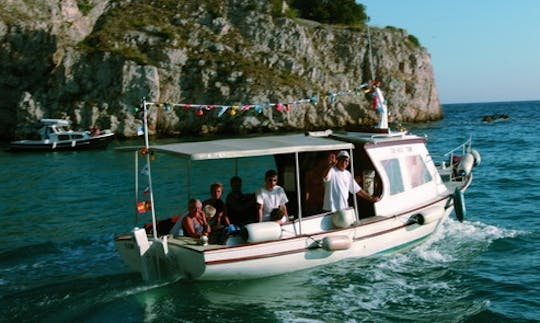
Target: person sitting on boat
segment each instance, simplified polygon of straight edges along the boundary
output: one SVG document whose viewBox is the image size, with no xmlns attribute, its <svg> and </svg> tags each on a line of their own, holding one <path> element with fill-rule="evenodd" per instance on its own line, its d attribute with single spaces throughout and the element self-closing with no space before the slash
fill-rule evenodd
<svg viewBox="0 0 540 323">
<path fill-rule="evenodd" d="M 288 216 L 287 212 L 286 203 L 288 203 L 288 199 L 284 190 L 281 186 L 277 185 L 278 177 L 276 170 L 268 170 L 265 175 L 265 185 L 257 190 L 256 197 L 258 220 L 259 222 L 270 221 L 271 211 L 277 208 L 281 210 L 286 217 Z"/>
<path fill-rule="evenodd" d="M 349 208 L 348 202 L 349 192 L 357 195 L 371 202 L 376 202 L 380 200 L 380 198 L 372 196 L 360 187 L 353 177 L 350 171 L 346 170 L 349 164 L 349 156 L 348 152 L 343 150 L 337 156 L 333 153 L 329 155 L 328 164 L 323 173 L 323 181 L 325 186 L 323 210 L 334 212 L 343 209 Z"/>
<path fill-rule="evenodd" d="M 255 222 L 255 199 L 253 194 L 244 194 L 242 191 L 242 179 L 238 176 L 233 176 L 230 180 L 231 192 L 229 192 L 226 198 L 225 210 L 225 214 L 230 223 L 237 225 L 242 225 Z"/>
<path fill-rule="evenodd" d="M 283 224 L 287 222 L 287 217 L 284 213 L 280 208 L 276 208 L 272 210 L 270 214 L 270 221 L 273 221 L 278 223 L 279 224 Z"/>
<path fill-rule="evenodd" d="M 213 206 L 215 209 L 215 215 L 213 219 L 214 224 L 211 223 L 212 229 L 219 229 L 224 226 L 229 226 L 230 222 L 226 214 L 224 214 L 225 208 L 225 204 L 221 198 L 223 191 L 223 184 L 217 182 L 210 185 L 210 193 L 211 197 L 203 202 L 203 207 L 209 205 Z"/>
<path fill-rule="evenodd" d="M 198 199 L 190 199 L 188 203 L 188 213 L 182 220 L 182 227 L 184 235 L 195 238 L 207 237 L 211 231 L 210 227 L 206 220 L 206 216 L 202 210 L 202 202 Z"/>
<path fill-rule="evenodd" d="M 218 223 L 218 218 L 217 211 L 215 207 L 209 204 L 204 205 L 204 201 L 202 210 L 205 215 L 206 221 L 210 227 L 211 231 L 208 238 L 210 243 L 215 244 L 220 244 L 224 241 L 226 237 L 226 233 L 224 227 Z"/>
<path fill-rule="evenodd" d="M 90 133 L 92 137 L 97 136 L 101 134 L 101 130 L 100 129 L 97 125 L 93 125 L 90 129 Z"/>
</svg>

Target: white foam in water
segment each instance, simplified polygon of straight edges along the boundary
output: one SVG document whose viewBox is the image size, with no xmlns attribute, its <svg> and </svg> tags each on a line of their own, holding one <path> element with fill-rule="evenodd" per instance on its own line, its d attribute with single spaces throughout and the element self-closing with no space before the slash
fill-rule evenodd
<svg viewBox="0 0 540 323">
<path fill-rule="evenodd" d="M 458 239 L 470 242 L 472 241 L 481 242 L 486 242 L 489 246 L 494 240 L 506 238 L 512 238 L 525 233 L 525 232 L 517 230 L 501 228 L 496 226 L 474 221 L 474 222 L 467 221 L 460 223 L 456 221 L 452 221 L 452 222 L 442 227 L 442 232 L 444 232 L 449 239 Z"/>
<path fill-rule="evenodd" d="M 323 321 L 333 315 L 337 317 L 352 317 L 361 312 L 382 310 L 400 303 L 424 304 L 429 300 L 438 298 L 452 300 L 462 299 L 470 291 L 462 290 L 459 276 L 454 278 L 448 276 L 442 277 L 452 263 L 467 258 L 467 254 L 487 247 L 497 239 L 510 238 L 523 233 L 519 231 L 473 221 L 460 222 L 450 219 L 442 224 L 435 234 L 412 250 L 373 257 L 366 260 L 355 260 L 342 262 L 326 267 L 321 271 L 317 270 L 311 280 L 317 289 L 331 291 L 328 302 L 332 304 L 332 314 L 324 313 L 322 309 L 314 309 L 314 314 L 319 315 Z M 313 322 L 313 320 L 298 320 L 302 315 L 296 311 L 282 312 L 280 317 L 288 321 Z M 475 306 L 486 306 L 479 303 Z"/>
<path fill-rule="evenodd" d="M 427 250 L 422 248 L 418 248 L 417 253 L 416 253 L 419 258 L 425 261 L 436 263 L 446 263 L 451 262 L 455 259 L 454 257 L 450 255 L 446 255 L 442 253 L 438 250 Z"/>
<path fill-rule="evenodd" d="M 450 218 L 447 219 L 429 239 L 420 245 L 413 249 L 413 254 L 420 259 L 427 262 L 435 264 L 437 263 L 441 264 L 448 263 L 461 259 L 463 257 L 463 253 L 467 253 L 473 250 L 484 249 L 488 247 L 494 241 L 498 239 L 509 238 L 525 233 L 517 230 L 507 229 L 474 221 L 466 221 L 461 223 Z"/>
</svg>

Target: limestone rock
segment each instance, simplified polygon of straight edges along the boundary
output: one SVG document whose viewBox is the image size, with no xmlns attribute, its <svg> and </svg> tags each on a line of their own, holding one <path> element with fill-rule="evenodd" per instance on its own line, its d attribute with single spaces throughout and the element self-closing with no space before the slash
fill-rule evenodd
<svg viewBox="0 0 540 323">
<path fill-rule="evenodd" d="M 394 28 L 370 29 L 372 49 L 371 62 L 366 28 L 330 26 L 276 14 L 275 1 L 255 0 L 196 1 L 92 0 L 46 0 L 35 2 L 6 0 L 0 9 L 0 92 L 4 94 L 0 104 L 0 136 L 5 139 L 14 137 L 16 126 L 43 118 L 67 117 L 81 128 L 96 124 L 103 128 L 110 128 L 121 136 L 134 136 L 140 122 L 134 112 L 143 98 L 154 102 L 214 105 L 235 105 L 296 102 L 300 98 L 320 97 L 317 105 L 307 103 L 291 105 L 283 112 L 268 107 L 260 113 L 252 110 L 219 116 L 219 109 L 202 109 L 198 114 L 192 109 L 174 107 L 168 112 L 161 105 L 152 109 L 149 119 L 152 134 L 171 136 L 225 132 L 234 133 L 287 130 L 295 131 L 376 124 L 375 113 L 370 106 L 370 100 L 361 92 L 354 92 L 360 84 L 375 78 L 382 82 L 391 114 L 390 121 L 418 122 L 442 118 L 442 113 L 434 81 L 431 59 L 426 49 L 412 43 L 406 31 Z M 348 93 L 328 99 L 335 93 Z"/>
</svg>

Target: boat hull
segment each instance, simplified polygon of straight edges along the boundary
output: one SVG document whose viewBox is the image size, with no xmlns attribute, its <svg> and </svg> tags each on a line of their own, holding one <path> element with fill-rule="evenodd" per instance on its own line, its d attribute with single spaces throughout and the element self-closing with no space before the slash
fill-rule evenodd
<svg viewBox="0 0 540 323">
<path fill-rule="evenodd" d="M 200 245 L 197 240 L 183 237 L 174 238 L 169 236 L 164 243 L 162 239 L 155 240 L 149 236 L 150 247 L 142 256 L 138 244 L 132 233 L 116 237 L 115 242 L 121 256 L 131 268 L 141 273 L 145 280 L 157 280 L 183 278 L 198 280 L 227 280 L 252 279 L 283 274 L 329 264 L 346 259 L 366 257 L 381 253 L 391 252 L 417 244 L 431 235 L 452 210 L 452 205 L 447 206 L 450 196 L 428 205 L 424 208 L 393 217 L 374 217 L 363 220 L 347 228 L 336 228 L 331 226 L 331 214 L 302 219 L 302 235 L 296 222 L 287 224 L 282 227 L 282 237 L 278 240 L 250 243 L 243 242 L 237 245 Z M 338 241 L 350 239 L 350 245 L 338 245 L 334 248 L 322 242 L 334 238 Z M 429 214 L 429 221 L 416 222 L 417 214 Z"/>
<path fill-rule="evenodd" d="M 11 142 L 8 149 L 15 152 L 24 151 L 70 151 L 79 150 L 102 149 L 106 148 L 114 138 L 114 134 L 112 133 L 105 134 L 89 138 L 70 140 L 62 140 L 53 142 L 41 140 L 20 140 Z"/>
</svg>

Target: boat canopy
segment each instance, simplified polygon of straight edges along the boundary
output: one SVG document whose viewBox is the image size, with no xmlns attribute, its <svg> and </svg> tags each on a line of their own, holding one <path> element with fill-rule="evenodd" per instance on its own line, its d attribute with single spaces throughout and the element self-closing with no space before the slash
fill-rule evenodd
<svg viewBox="0 0 540 323">
<path fill-rule="evenodd" d="M 317 137 L 301 134 L 293 134 L 289 135 L 264 136 L 258 137 L 235 139 L 222 139 L 209 141 L 177 143 L 153 146 L 150 148 L 155 151 L 160 151 L 178 155 L 185 159 L 196 160 L 202 160 L 261 156 L 292 153 L 297 152 L 330 151 L 328 150 L 354 149 L 354 145 L 350 143 L 322 137 Z"/>
<path fill-rule="evenodd" d="M 61 126 L 70 126 L 71 122 L 69 120 L 61 119 L 41 119 L 40 121 L 43 125 L 48 126 L 56 125 Z"/>
</svg>

